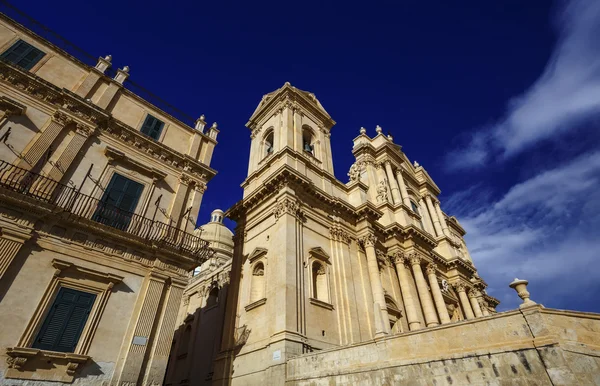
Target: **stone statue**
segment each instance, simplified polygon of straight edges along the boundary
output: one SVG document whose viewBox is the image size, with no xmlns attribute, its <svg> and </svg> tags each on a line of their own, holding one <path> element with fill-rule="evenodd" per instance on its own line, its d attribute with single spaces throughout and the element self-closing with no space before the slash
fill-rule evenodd
<svg viewBox="0 0 600 386">
<path fill-rule="evenodd" d="M 388 191 L 387 183 L 387 179 L 382 179 L 384 180 L 380 181 L 379 185 L 377 188 L 377 202 L 386 202 L 387 200 L 387 189 Z"/>
<path fill-rule="evenodd" d="M 353 164 L 352 164 L 348 173 L 349 178 L 350 176 L 350 181 L 355 181 L 359 179 L 360 175 L 360 170 L 359 166 L 355 163 Z"/>
</svg>

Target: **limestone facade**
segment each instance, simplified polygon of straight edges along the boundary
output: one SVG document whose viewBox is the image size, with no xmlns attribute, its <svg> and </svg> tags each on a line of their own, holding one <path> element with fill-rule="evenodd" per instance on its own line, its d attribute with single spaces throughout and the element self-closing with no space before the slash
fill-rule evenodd
<svg viewBox="0 0 600 386">
<path fill-rule="evenodd" d="M 346 184 L 335 178 L 331 150 L 331 130 L 335 123 L 313 94 L 287 84 L 265 96 L 247 123 L 251 136 L 248 176 L 243 183 L 243 199 L 226 212 L 237 223 L 231 275 L 221 352 L 216 360 L 213 378 L 215 384 L 281 384 L 285 381 L 286 361 L 303 354 L 346 346 L 403 333 L 493 315 L 499 301 L 485 293 L 486 284 L 478 275 L 463 238 L 465 232 L 456 218 L 443 212 L 439 199 L 440 190 L 423 167 L 409 161 L 399 145 L 378 126 L 372 139 L 362 127 L 351 148 L 356 160 L 348 172 L 349 180 Z M 235 332 L 248 331 L 243 340 Z"/>
<path fill-rule="evenodd" d="M 56 385 L 56 381 L 81 385 L 157 385 L 162 383 L 182 298 L 191 270 L 211 257 L 211 249 L 194 231 L 196 219 L 207 184 L 217 172 L 209 166 L 218 133 L 216 124 L 206 130 L 203 116 L 191 127 L 127 89 L 128 68 L 117 69 L 115 77 L 108 76 L 112 57 L 101 57 L 95 66 L 89 66 L 5 16 L 0 14 L 0 326 L 0 384 Z"/>
</svg>

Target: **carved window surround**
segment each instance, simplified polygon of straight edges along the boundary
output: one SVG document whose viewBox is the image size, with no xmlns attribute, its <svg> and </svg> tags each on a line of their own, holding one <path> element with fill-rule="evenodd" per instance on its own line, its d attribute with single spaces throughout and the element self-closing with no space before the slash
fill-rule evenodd
<svg viewBox="0 0 600 386">
<path fill-rule="evenodd" d="M 253 250 L 253 252 L 249 255 L 248 259 L 251 265 L 252 264 L 263 257 L 266 258 L 267 251 L 267 249 L 266 249 L 259 247 L 258 247 Z"/>
<path fill-rule="evenodd" d="M 256 301 L 245 306 L 245 310 L 248 311 L 249 311 L 265 304 L 267 299 L 265 298 L 263 298 Z"/>
<path fill-rule="evenodd" d="M 148 176 L 149 176 L 155 180 L 162 180 L 167 177 L 167 173 L 148 166 L 141 162 L 135 160 L 129 157 L 124 153 L 114 148 L 107 146 L 105 150 L 105 154 L 107 157 L 110 163 L 117 161 L 131 166 L 137 169 Z"/>
<path fill-rule="evenodd" d="M 87 354 L 111 292 L 114 285 L 122 281 L 123 277 L 77 265 L 71 262 L 55 259 L 51 263 L 55 270 L 53 276 L 44 293 L 41 300 L 16 347 L 8 348 L 7 350 L 9 369 L 6 374 L 6 378 L 32 379 L 43 380 L 72 382 L 76 370 L 90 358 Z M 31 348 L 37 334 L 61 286 L 90 293 L 96 294 L 96 299 L 80 337 L 74 353 L 55 352 Z M 46 368 L 48 360 L 54 364 L 52 371 L 40 370 Z"/>
<path fill-rule="evenodd" d="M 27 107 L 12 99 L 5 96 L 0 96 L 0 111 L 4 111 L 5 116 L 14 115 L 21 115 L 25 113 Z"/>
</svg>

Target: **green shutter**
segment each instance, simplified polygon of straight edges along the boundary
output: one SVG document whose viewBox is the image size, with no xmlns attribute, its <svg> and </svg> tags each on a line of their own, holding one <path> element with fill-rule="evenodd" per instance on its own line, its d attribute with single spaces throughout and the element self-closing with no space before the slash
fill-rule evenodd
<svg viewBox="0 0 600 386">
<path fill-rule="evenodd" d="M 141 131 L 142 133 L 147 135 L 156 140 L 160 139 L 160 135 L 164 126 L 164 122 L 163 122 L 156 118 L 148 114 L 142 126 Z"/>
<path fill-rule="evenodd" d="M 140 197 L 143 190 L 143 185 L 116 173 L 112 177 L 105 191 L 92 219 L 103 224 L 122 230 L 126 230 L 130 222 Z"/>
<path fill-rule="evenodd" d="M 52 351 L 67 352 L 74 352 L 97 295 L 63 287 L 59 291 L 54 303 L 49 311 L 33 345 L 34 348 Z"/>
<path fill-rule="evenodd" d="M 14 44 L 6 51 L 1 55 L 2 59 L 3 59 L 22 68 L 26 70 L 30 70 L 45 55 L 45 53 L 31 45 L 22 40 L 19 40 Z"/>
</svg>

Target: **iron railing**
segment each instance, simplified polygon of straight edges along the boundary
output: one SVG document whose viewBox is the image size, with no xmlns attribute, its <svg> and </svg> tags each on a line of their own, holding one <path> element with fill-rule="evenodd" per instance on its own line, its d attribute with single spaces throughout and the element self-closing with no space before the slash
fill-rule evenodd
<svg viewBox="0 0 600 386">
<path fill-rule="evenodd" d="M 162 222 L 149 219 L 134 213 L 123 210 L 109 203 L 82 193 L 77 188 L 65 185 L 39 174 L 16 166 L 5 161 L 0 161 L 0 187 L 16 192 L 45 203 L 55 208 L 59 208 L 71 215 L 90 220 L 152 242 L 160 246 L 165 246 L 191 254 L 201 262 L 210 257 L 213 253 L 207 242 L 198 236 Z"/>
</svg>

